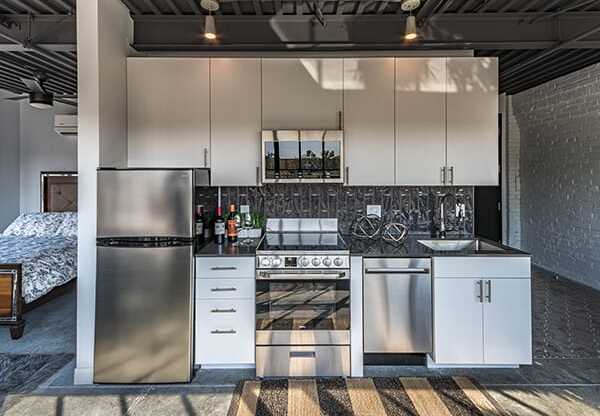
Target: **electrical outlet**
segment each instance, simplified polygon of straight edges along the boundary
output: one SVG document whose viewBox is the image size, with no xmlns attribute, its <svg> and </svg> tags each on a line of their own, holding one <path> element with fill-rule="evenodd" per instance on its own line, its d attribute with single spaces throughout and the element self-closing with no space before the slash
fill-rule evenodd
<svg viewBox="0 0 600 416">
<path fill-rule="evenodd" d="M 381 218 L 381 205 L 367 205 L 367 215 L 375 215 Z"/>
<path fill-rule="evenodd" d="M 249 205 L 241 205 L 240 208 L 240 213 L 242 214 L 249 213 L 250 211 Z"/>
</svg>

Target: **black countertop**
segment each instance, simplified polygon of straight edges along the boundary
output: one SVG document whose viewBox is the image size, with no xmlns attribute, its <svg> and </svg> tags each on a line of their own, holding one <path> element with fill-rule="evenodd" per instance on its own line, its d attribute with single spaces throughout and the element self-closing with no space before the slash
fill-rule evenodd
<svg viewBox="0 0 600 416">
<path fill-rule="evenodd" d="M 349 247 L 351 256 L 374 257 L 406 257 L 459 256 L 530 256 L 525 252 L 477 237 L 483 244 L 478 251 L 473 244 L 461 251 L 435 251 L 419 243 L 418 240 L 431 240 L 428 234 L 411 234 L 402 244 L 393 244 L 380 239 L 372 240 L 356 238 L 350 235 L 343 235 L 342 237 Z M 195 256 L 200 257 L 231 256 L 254 257 L 261 239 L 251 239 L 249 240 L 240 240 L 236 243 L 232 244 L 226 241 L 224 245 L 218 245 L 212 240 L 196 248 Z M 456 237 L 450 236 L 446 240 L 470 240 L 472 237 Z"/>
<path fill-rule="evenodd" d="M 227 256 L 250 257 L 254 257 L 256 254 L 256 249 L 261 239 L 241 239 L 237 242 L 232 244 L 227 241 L 222 245 L 218 245 L 212 239 L 203 245 L 196 247 L 195 252 L 195 257 L 206 257 Z"/>
<path fill-rule="evenodd" d="M 433 250 L 419 243 L 418 240 L 433 240 L 426 234 L 414 234 L 409 236 L 404 242 L 398 244 L 387 242 L 381 239 L 371 240 L 358 238 L 347 234 L 342 236 L 348 245 L 352 256 L 372 257 L 405 257 L 409 258 L 414 257 L 451 256 L 530 256 L 527 253 L 493 242 L 478 237 L 474 237 L 483 243 L 478 251 L 474 244 L 460 251 L 439 251 Z M 445 240 L 471 240 L 474 238 L 468 237 L 454 237 L 450 236 Z"/>
</svg>

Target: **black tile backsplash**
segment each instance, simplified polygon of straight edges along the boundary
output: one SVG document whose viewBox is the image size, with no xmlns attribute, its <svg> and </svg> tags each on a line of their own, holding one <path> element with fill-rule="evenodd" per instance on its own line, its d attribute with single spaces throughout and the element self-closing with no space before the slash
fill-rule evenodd
<svg viewBox="0 0 600 416">
<path fill-rule="evenodd" d="M 222 206 L 227 207 L 230 203 L 249 205 L 252 211 L 263 212 L 267 218 L 301 218 L 305 217 L 322 218 L 338 218 L 341 232 L 348 233 L 354 220 L 358 215 L 365 214 L 367 205 L 381 205 L 384 220 L 401 222 L 408 225 L 411 232 L 430 232 L 432 221 L 438 224 L 440 195 L 447 193 L 452 195 L 444 200 L 447 216 L 447 225 L 453 229 L 449 234 L 473 235 L 473 187 L 432 187 L 344 186 L 340 184 L 269 184 L 261 187 L 221 187 Z M 198 187 L 196 191 L 196 203 L 204 205 L 208 213 L 214 213 L 217 201 L 217 187 Z M 455 219 L 455 203 L 465 203 L 465 219 L 459 225 Z"/>
</svg>

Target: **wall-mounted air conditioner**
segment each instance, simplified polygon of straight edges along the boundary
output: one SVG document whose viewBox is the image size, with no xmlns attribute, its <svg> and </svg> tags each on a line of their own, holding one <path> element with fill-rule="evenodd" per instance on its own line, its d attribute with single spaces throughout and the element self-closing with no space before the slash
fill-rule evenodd
<svg viewBox="0 0 600 416">
<path fill-rule="evenodd" d="M 76 136 L 78 132 L 78 128 L 77 115 L 72 115 L 56 114 L 55 117 L 54 129 L 58 134 L 67 135 L 71 135 Z"/>
</svg>

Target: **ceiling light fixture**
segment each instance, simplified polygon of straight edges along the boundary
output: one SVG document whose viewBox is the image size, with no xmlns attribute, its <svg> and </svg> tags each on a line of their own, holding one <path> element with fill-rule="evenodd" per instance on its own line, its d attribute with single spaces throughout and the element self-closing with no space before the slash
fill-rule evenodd
<svg viewBox="0 0 600 416">
<path fill-rule="evenodd" d="M 209 14 L 205 18 L 205 26 L 204 37 L 209 40 L 214 40 L 217 38 L 216 31 L 215 21 L 214 16 L 213 16 Z"/>
<path fill-rule="evenodd" d="M 217 38 L 216 25 L 214 16 L 210 13 L 217 11 L 219 8 L 219 4 L 217 0 L 202 0 L 201 5 L 204 9 L 208 11 L 208 14 L 205 18 L 204 31 L 204 35 L 205 39 L 211 40 L 215 40 Z"/>
<path fill-rule="evenodd" d="M 416 17 L 412 15 L 412 11 L 416 9 L 420 6 L 420 0 L 405 0 L 401 5 L 402 10 L 406 12 L 406 11 L 410 12 L 408 18 L 406 19 L 405 34 L 404 38 L 407 40 L 415 40 L 418 36 L 416 20 Z"/>
</svg>

